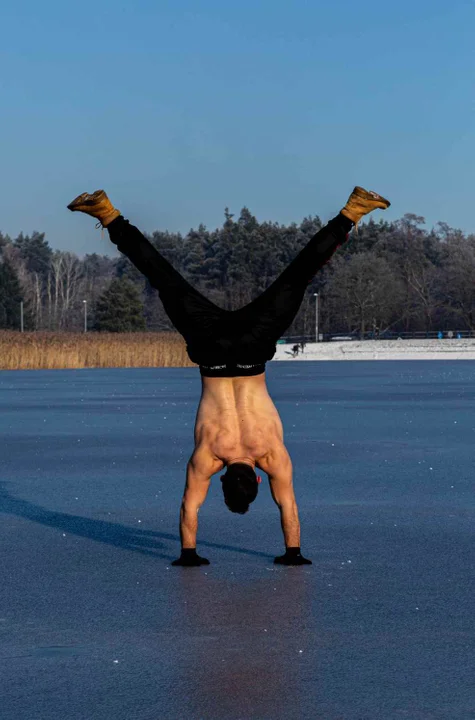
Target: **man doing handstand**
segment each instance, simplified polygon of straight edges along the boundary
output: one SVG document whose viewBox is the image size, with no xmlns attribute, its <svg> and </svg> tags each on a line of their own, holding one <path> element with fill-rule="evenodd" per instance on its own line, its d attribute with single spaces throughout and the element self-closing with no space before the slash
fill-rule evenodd
<svg viewBox="0 0 475 720">
<path fill-rule="evenodd" d="M 292 462 L 284 443 L 282 422 L 266 387 L 265 365 L 275 354 L 277 341 L 291 324 L 299 309 L 307 287 L 316 273 L 331 257 L 362 217 L 376 208 L 386 209 L 391 203 L 378 194 L 356 186 L 341 212 L 314 236 L 276 280 L 260 296 L 244 307 L 230 312 L 221 309 L 191 286 L 148 241 L 111 203 L 103 190 L 80 195 L 67 206 L 70 210 L 83 212 L 97 219 L 108 230 L 111 241 L 119 248 L 158 291 L 165 310 L 176 328 L 185 339 L 189 358 L 200 367 L 202 391 L 194 428 L 195 448 L 187 465 L 186 482 L 180 514 L 181 557 L 172 564 L 192 566 L 210 563 L 196 553 L 198 512 L 206 497 L 212 475 L 227 468 L 221 479 L 225 503 L 232 512 L 244 514 L 257 496 L 259 479 L 255 472 L 256 466 L 268 475 L 272 496 L 279 509 L 286 550 L 284 555 L 274 558 L 277 564 L 298 565 L 312 563 L 300 553 L 300 526 L 292 479 Z"/>
</svg>

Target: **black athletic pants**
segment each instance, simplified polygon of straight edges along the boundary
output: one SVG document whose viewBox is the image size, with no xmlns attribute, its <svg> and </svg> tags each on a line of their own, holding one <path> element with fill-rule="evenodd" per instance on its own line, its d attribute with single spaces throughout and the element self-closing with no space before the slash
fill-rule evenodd
<svg viewBox="0 0 475 720">
<path fill-rule="evenodd" d="M 224 377 L 242 375 L 255 375 L 265 371 L 265 362 L 274 356 L 276 342 L 290 325 L 299 309 L 307 287 L 316 273 L 331 257 L 339 246 L 346 240 L 353 223 L 340 213 L 315 235 L 281 274 L 261 295 L 244 307 L 234 311 L 228 311 L 221 309 L 190 285 L 129 221 L 120 216 L 108 226 L 111 241 L 128 257 L 158 291 L 165 310 L 176 328 L 186 341 L 188 354 L 192 361 L 199 365 L 202 375 Z"/>
</svg>

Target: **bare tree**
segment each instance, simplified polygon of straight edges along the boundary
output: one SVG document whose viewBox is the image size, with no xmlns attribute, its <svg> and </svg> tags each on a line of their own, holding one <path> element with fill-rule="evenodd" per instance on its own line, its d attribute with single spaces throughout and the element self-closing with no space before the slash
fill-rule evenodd
<svg viewBox="0 0 475 720">
<path fill-rule="evenodd" d="M 372 252 L 355 253 L 350 258 L 340 258 L 335 264 L 334 271 L 326 289 L 326 301 L 328 310 L 340 325 L 346 325 L 347 331 L 357 331 L 362 338 L 368 330 L 378 332 L 393 319 L 399 315 L 403 295 L 400 280 L 391 272 L 391 268 L 385 259 L 377 256 Z"/>
<path fill-rule="evenodd" d="M 440 283 L 439 279 L 440 271 L 427 261 L 417 265 L 405 267 L 405 278 L 409 287 L 413 292 L 418 304 L 422 310 L 425 322 L 425 328 L 430 331 L 433 326 L 433 320 L 436 312 L 443 304 L 439 292 Z"/>
<path fill-rule="evenodd" d="M 382 234 L 380 239 L 372 247 L 379 257 L 383 257 L 390 265 L 392 274 L 400 279 L 403 292 L 401 312 L 402 320 L 407 330 L 415 324 L 430 330 L 435 312 L 440 306 L 437 290 L 437 284 L 438 274 L 434 265 L 427 256 L 426 250 L 427 234 L 422 227 L 425 223 L 424 218 L 413 214 L 406 214 L 403 218 L 395 222 Z"/>
<path fill-rule="evenodd" d="M 70 329 L 74 324 L 71 312 L 78 299 L 82 274 L 81 262 L 74 253 L 55 251 L 52 257 L 49 272 L 47 278 L 47 293 L 49 328 L 59 330 Z"/>
<path fill-rule="evenodd" d="M 455 317 L 461 318 L 471 331 L 475 331 L 475 236 L 464 237 L 461 233 L 456 232 L 446 238 L 445 253 L 444 296 L 446 308 L 451 310 L 455 313 Z"/>
</svg>

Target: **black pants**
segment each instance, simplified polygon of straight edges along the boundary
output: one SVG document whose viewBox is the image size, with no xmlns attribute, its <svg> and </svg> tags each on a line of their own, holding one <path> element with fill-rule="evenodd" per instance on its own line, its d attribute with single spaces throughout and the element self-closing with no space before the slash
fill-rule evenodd
<svg viewBox="0 0 475 720">
<path fill-rule="evenodd" d="M 235 311 L 228 311 L 221 309 L 190 285 L 147 240 L 140 231 L 121 216 L 112 222 L 108 227 L 111 240 L 131 261 L 158 291 L 165 310 L 174 325 L 186 341 L 188 354 L 191 360 L 200 366 L 201 375 L 222 377 L 255 375 L 264 372 L 266 362 L 274 357 L 277 341 L 291 324 L 299 309 L 307 287 L 318 270 L 328 261 L 339 246 L 346 240 L 353 223 L 341 213 L 318 232 L 274 282 L 262 294 L 249 304 Z"/>
</svg>

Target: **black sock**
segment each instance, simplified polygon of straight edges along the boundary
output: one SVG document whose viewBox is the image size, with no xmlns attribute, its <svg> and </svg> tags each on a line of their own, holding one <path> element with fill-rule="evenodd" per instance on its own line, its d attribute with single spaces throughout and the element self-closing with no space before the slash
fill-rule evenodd
<svg viewBox="0 0 475 720">
<path fill-rule="evenodd" d="M 171 563 L 174 566 L 183 566 L 194 567 L 202 565 L 210 565 L 209 560 L 198 555 L 195 548 L 187 548 L 181 550 L 181 557 Z"/>
<path fill-rule="evenodd" d="M 286 554 L 290 557 L 296 557 L 296 556 L 301 554 L 301 550 L 300 546 L 295 546 L 297 547 L 287 547 L 286 550 Z"/>
<path fill-rule="evenodd" d="M 287 547 L 284 555 L 276 557 L 274 560 L 274 564 L 287 565 L 303 565 L 312 564 L 312 562 L 306 558 L 301 555 L 300 547 L 295 546 L 293 547 Z"/>
<path fill-rule="evenodd" d="M 196 555 L 196 547 L 194 548 L 186 548 L 182 549 L 181 553 L 182 557 L 187 558 L 192 557 Z"/>
</svg>

